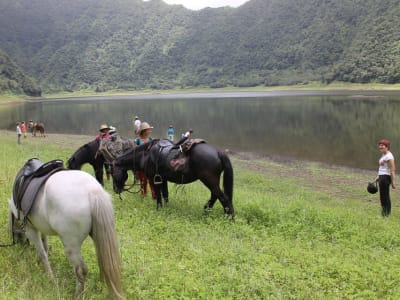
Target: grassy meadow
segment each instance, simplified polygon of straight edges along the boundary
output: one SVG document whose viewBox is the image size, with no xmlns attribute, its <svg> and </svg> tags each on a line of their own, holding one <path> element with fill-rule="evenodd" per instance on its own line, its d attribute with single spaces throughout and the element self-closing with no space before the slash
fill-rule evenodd
<svg viewBox="0 0 400 300">
<path fill-rule="evenodd" d="M 400 215 L 398 190 L 392 191 L 392 215 L 385 219 L 381 218 L 378 196 L 366 193 L 366 183 L 374 178 L 375 172 L 276 157 L 260 157 L 246 153 L 232 153 L 231 157 L 235 174 L 234 201 L 236 216 L 234 222 L 226 218 L 219 203 L 206 214 L 202 208 L 209 196 L 208 190 L 199 182 L 183 186 L 170 185 L 170 204 L 159 211 L 151 197 L 142 198 L 137 194 L 124 193 L 121 198 L 113 193 L 111 182 L 106 182 L 105 187 L 113 196 L 117 229 L 123 265 L 122 279 L 126 299 L 400 299 L 400 293 Z M 37 258 L 34 247 L 18 245 L 0 249 L 0 264 L 1 274 L 0 299 L 71 299 L 75 285 L 75 278 L 58 237 L 50 237 L 50 261 L 57 280 L 56 285 L 51 282 Z M 15 175 L 28 158 L 37 157 L 43 161 L 59 158 L 65 161 L 81 145 L 91 140 L 91 136 L 49 135 L 45 138 L 26 138 L 17 146 L 15 132 L 0 131 L 2 142 L 0 148 L 0 181 L 1 187 L 0 244 L 10 243 L 8 232 L 8 208 L 7 201 L 11 194 Z M 86 299 L 107 299 L 108 293 L 105 284 L 100 281 L 94 246 L 88 238 L 81 249 L 88 268 Z M 83 170 L 94 174 L 88 165 Z"/>
</svg>

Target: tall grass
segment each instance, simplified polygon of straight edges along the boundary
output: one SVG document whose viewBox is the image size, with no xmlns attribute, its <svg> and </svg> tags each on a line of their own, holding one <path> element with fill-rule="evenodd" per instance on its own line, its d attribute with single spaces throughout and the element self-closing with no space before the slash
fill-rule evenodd
<svg viewBox="0 0 400 300">
<path fill-rule="evenodd" d="M 392 194 L 394 204 L 392 217 L 384 219 L 380 217 L 377 197 L 366 194 L 365 187 L 351 186 L 337 182 L 332 189 L 339 189 L 343 193 L 322 190 L 310 183 L 310 179 L 295 177 L 279 171 L 295 166 L 266 160 L 257 162 L 244 160 L 237 156 L 232 156 L 235 175 L 234 201 L 236 216 L 234 222 L 224 216 L 222 207 L 218 202 L 213 209 L 204 213 L 202 208 L 209 196 L 208 190 L 199 182 L 181 187 L 170 184 L 170 204 L 159 211 L 151 197 L 142 198 L 137 194 L 123 194 L 121 200 L 117 195 L 113 196 L 123 267 L 122 281 L 127 299 L 398 299 L 400 295 L 400 274 L 398 270 L 400 262 L 399 216 L 396 193 Z M 58 284 L 53 286 L 36 257 L 34 248 L 20 245 L 0 249 L 0 266 L 1 270 L 0 299 L 70 299 L 75 285 L 73 272 L 63 252 L 63 247 L 57 237 L 51 237 L 50 259 Z M 0 156 L 1 207 L 0 212 L 0 242 L 9 242 L 7 231 L 7 200 L 11 194 L 14 177 L 27 158 L 37 157 L 44 161 L 56 158 L 67 159 L 85 139 L 49 135 L 48 139 L 30 137 L 19 146 L 13 133 L 1 132 Z M 100 282 L 93 244 L 89 239 L 84 243 L 82 251 L 89 270 L 85 299 L 107 299 L 107 288 Z M 318 178 L 322 173 L 335 179 L 349 176 L 349 170 L 342 168 L 331 169 L 310 163 L 301 166 Z M 362 182 L 369 180 L 367 174 L 354 172 L 352 176 L 361 178 Z M 105 188 L 113 195 L 111 182 L 106 182 Z M 255 163 L 260 168 L 250 171 L 249 165 Z M 85 171 L 93 173 L 88 166 Z"/>
</svg>

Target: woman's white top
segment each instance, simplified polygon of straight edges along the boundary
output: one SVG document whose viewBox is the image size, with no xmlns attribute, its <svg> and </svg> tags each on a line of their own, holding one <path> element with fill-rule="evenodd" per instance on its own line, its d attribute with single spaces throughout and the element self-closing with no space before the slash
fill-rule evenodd
<svg viewBox="0 0 400 300">
<path fill-rule="evenodd" d="M 388 161 L 390 160 L 394 160 L 394 157 L 392 153 L 388 151 L 388 152 L 379 159 L 379 166 L 378 175 L 390 175 L 390 170 L 388 165 Z"/>
</svg>

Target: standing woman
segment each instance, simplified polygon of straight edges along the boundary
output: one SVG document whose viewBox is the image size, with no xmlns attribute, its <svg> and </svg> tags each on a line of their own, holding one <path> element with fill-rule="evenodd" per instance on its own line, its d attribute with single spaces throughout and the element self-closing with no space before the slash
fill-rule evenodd
<svg viewBox="0 0 400 300">
<path fill-rule="evenodd" d="M 138 138 L 137 136 L 134 140 L 135 145 L 140 145 L 149 142 L 153 140 L 151 136 L 152 131 L 153 127 L 151 126 L 146 122 L 141 122 L 140 129 L 139 127 L 138 134 Z M 154 187 L 154 185 L 150 183 L 150 182 L 144 172 L 145 171 L 137 171 L 135 175 L 139 178 L 141 187 L 141 194 L 142 196 L 146 196 L 147 192 L 147 184 L 149 183 L 153 199 L 156 199 L 156 195 Z"/>
<path fill-rule="evenodd" d="M 391 211 L 390 188 L 390 184 L 394 190 L 395 188 L 395 166 L 394 157 L 390 150 L 390 141 L 386 139 L 383 139 L 378 142 L 379 151 L 383 154 L 379 160 L 379 166 L 378 175 L 376 179 L 379 185 L 380 198 L 382 209 L 382 216 L 387 217 L 390 215 Z"/>
</svg>

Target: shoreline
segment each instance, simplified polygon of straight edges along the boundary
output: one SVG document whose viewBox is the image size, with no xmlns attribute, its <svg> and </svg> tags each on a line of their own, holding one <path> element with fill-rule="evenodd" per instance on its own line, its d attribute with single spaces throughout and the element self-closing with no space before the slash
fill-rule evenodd
<svg viewBox="0 0 400 300">
<path fill-rule="evenodd" d="M 30 97 L 23 95 L 17 95 L 6 93 L 0 95 L 0 104 L 36 101 L 40 101 L 76 98 L 80 99 L 82 98 L 123 97 L 153 97 L 182 96 L 186 94 L 191 94 L 195 95 L 208 94 L 237 93 L 283 93 L 287 92 L 294 93 L 296 92 L 303 93 L 321 92 L 319 93 L 348 92 L 400 92 L 400 84 L 364 84 L 342 83 L 332 83 L 328 85 L 324 85 L 319 83 L 309 83 L 311 84 L 287 86 L 262 86 L 242 88 L 236 87 L 212 88 L 191 88 L 163 90 L 110 90 L 105 92 L 97 93 L 92 90 L 84 90 L 72 92 L 50 93 L 38 98 Z M 361 95 L 354 95 L 355 99 Z"/>
<path fill-rule="evenodd" d="M 314 161 L 301 160 L 292 157 L 270 154 L 262 154 L 251 152 L 245 152 L 230 150 L 225 150 L 230 158 L 234 167 L 241 172 L 253 172 L 267 177 L 276 178 L 293 182 L 302 186 L 342 200 L 349 196 L 349 190 L 353 190 L 350 194 L 354 194 L 362 199 L 371 199 L 367 193 L 366 188 L 368 182 L 373 180 L 376 175 L 376 171 Z M 55 134 L 49 133 L 46 138 L 28 136 L 27 140 L 23 140 L 23 143 L 33 139 L 37 142 L 55 145 L 62 149 L 70 151 L 71 155 L 81 146 L 95 138 L 88 135 L 64 134 Z M 0 130 L 0 135 L 15 136 L 14 131 Z"/>
</svg>

